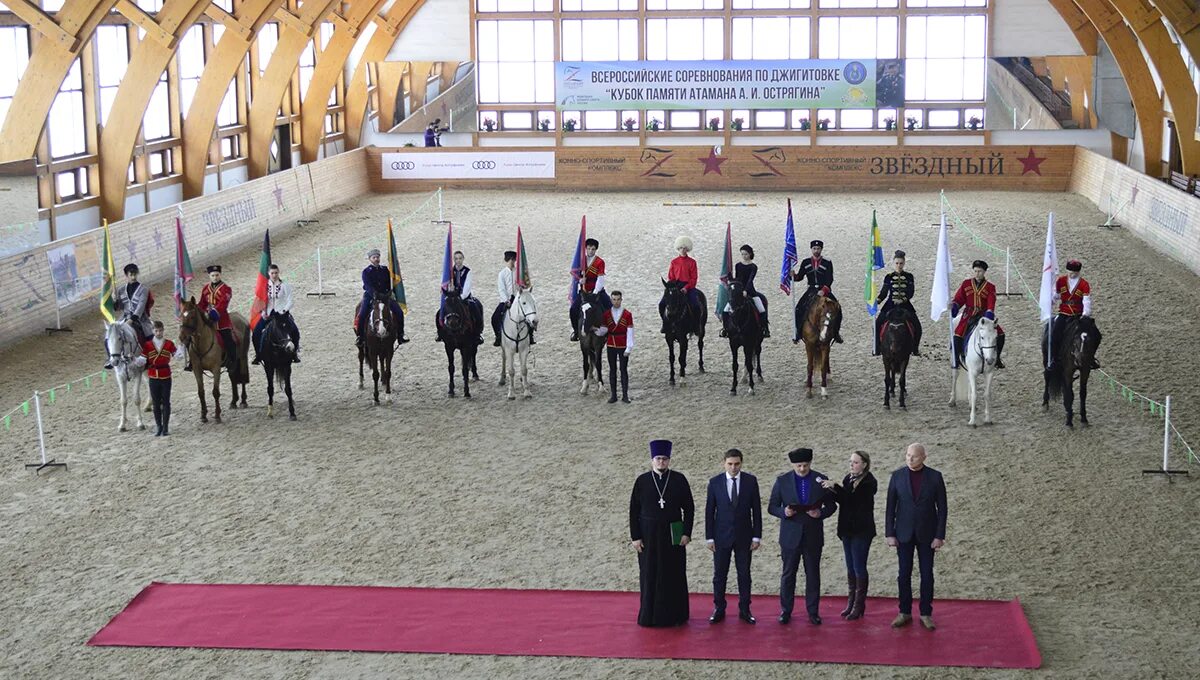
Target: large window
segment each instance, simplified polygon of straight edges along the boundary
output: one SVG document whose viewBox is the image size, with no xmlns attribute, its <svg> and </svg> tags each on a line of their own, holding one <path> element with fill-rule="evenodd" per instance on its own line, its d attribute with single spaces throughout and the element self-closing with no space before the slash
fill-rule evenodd
<svg viewBox="0 0 1200 680">
<path fill-rule="evenodd" d="M 898 41 L 898 17 L 820 17 L 818 25 L 819 59 L 857 59 L 896 58 Z"/>
<path fill-rule="evenodd" d="M 127 67 L 129 57 L 127 27 L 116 25 L 101 25 L 96 32 L 96 46 L 100 112 L 101 125 L 107 124 L 108 117 Z"/>
<path fill-rule="evenodd" d="M 805 59 L 810 57 L 810 19 L 806 17 L 739 17 L 732 20 L 732 59 L 782 59 Z"/>
<path fill-rule="evenodd" d="M 986 64 L 985 54 L 986 36 L 986 17 L 982 15 L 965 16 L 910 16 L 907 20 L 906 49 L 906 99 L 918 101 L 980 101 L 984 99 Z"/>
<path fill-rule="evenodd" d="M 145 141 L 149 141 L 171 137 L 171 121 L 168 91 L 167 74 L 165 70 L 161 75 L 151 97 L 143 119 L 143 133 Z"/>
<path fill-rule="evenodd" d="M 177 52 L 181 102 L 181 111 L 185 116 L 189 110 L 203 72 L 205 61 L 205 51 L 203 25 L 195 25 L 186 32 L 184 38 L 180 42 Z"/>
<path fill-rule="evenodd" d="M 28 63 L 29 52 L 28 29 L 21 27 L 6 27 L 0 27 L 0 63 L 6 64 L 4 68 L 0 68 L 0 126 L 2 126 L 18 84 Z"/>
<path fill-rule="evenodd" d="M 646 19 L 646 59 L 651 60 L 719 60 L 724 58 L 724 19 L 720 18 L 687 18 Z"/>
<path fill-rule="evenodd" d="M 50 132 L 49 139 L 51 157 L 57 159 L 85 153 L 87 149 L 83 93 L 83 84 L 79 59 L 76 59 L 70 68 L 51 107 L 48 122 Z"/>
<path fill-rule="evenodd" d="M 259 74 L 265 72 L 278 42 L 278 24 L 272 22 L 263 26 L 257 36 L 257 51 Z"/>
<path fill-rule="evenodd" d="M 553 22 L 549 20 L 519 20 L 497 21 L 482 20 L 478 22 L 477 43 L 477 58 L 480 70 L 479 85 L 479 102 L 484 103 L 552 102 L 554 98 Z"/>
</svg>

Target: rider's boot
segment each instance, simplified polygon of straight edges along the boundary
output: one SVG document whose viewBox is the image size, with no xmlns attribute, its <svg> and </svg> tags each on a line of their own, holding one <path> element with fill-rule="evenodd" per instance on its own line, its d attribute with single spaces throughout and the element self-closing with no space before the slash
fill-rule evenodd
<svg viewBox="0 0 1200 680">
<path fill-rule="evenodd" d="M 495 336 L 493 346 L 497 347 L 501 346 L 501 341 L 499 333 L 496 333 Z"/>
<path fill-rule="evenodd" d="M 1005 342 L 1005 335 L 999 335 L 997 339 L 997 351 L 996 368 L 1001 369 L 1006 368 L 1001 359 L 1001 355 Z"/>
<path fill-rule="evenodd" d="M 292 362 L 295 363 L 301 363 L 301 357 L 300 355 L 301 351 L 299 347 L 297 347 L 294 354 Z"/>
<path fill-rule="evenodd" d="M 534 336 L 534 332 L 530 329 L 529 338 L 530 344 L 531 346 L 536 344 L 536 341 Z"/>
<path fill-rule="evenodd" d="M 761 314 L 762 328 L 762 335 L 763 339 L 771 337 L 769 321 L 768 314 L 764 312 Z"/>
<path fill-rule="evenodd" d="M 729 336 L 727 331 L 729 320 L 729 312 L 722 312 L 721 316 L 722 320 L 722 327 L 719 333 L 719 337 L 726 338 Z"/>
</svg>

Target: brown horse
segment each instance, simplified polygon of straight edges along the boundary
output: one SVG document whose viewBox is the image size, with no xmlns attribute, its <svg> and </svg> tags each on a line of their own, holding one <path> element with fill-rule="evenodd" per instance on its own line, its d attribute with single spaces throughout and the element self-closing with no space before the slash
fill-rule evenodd
<svg viewBox="0 0 1200 680">
<path fill-rule="evenodd" d="M 206 423 L 208 410 L 205 396 L 204 373 L 209 372 L 213 377 L 213 395 L 215 407 L 214 421 L 221 422 L 220 385 L 220 371 L 225 366 L 223 349 L 218 340 L 219 332 L 212 321 L 198 308 L 193 297 L 182 304 L 180 320 L 180 342 L 188 351 L 193 374 L 196 380 L 201 407 L 201 422 Z M 229 375 L 233 396 L 229 408 L 236 410 L 238 406 L 238 387 L 241 386 L 241 408 L 247 408 L 246 386 L 249 376 L 247 353 L 250 341 L 250 331 L 247 321 L 239 314 L 230 314 L 237 342 L 237 347 L 233 348 L 236 357 Z"/>
<path fill-rule="evenodd" d="M 838 302 L 826 296 L 816 296 L 809 305 L 802 327 L 802 338 L 806 348 L 807 360 L 806 398 L 812 398 L 814 366 L 819 367 L 821 372 L 821 394 L 823 399 L 828 399 L 827 382 L 830 370 L 829 355 L 830 346 L 834 339 L 834 334 L 829 330 L 833 320 L 840 312 L 840 306 Z"/>
<path fill-rule="evenodd" d="M 391 403 L 392 397 L 391 380 L 393 359 L 397 336 L 397 324 L 393 316 L 389 297 L 382 295 L 374 295 L 367 318 L 367 326 L 363 331 L 364 342 L 358 347 L 360 390 L 364 389 L 364 363 L 371 367 L 374 386 L 373 398 L 375 404 L 379 405 L 379 389 L 381 380 L 384 386 L 386 400 Z M 355 319 L 359 317 L 362 302 L 355 308 Z"/>
</svg>

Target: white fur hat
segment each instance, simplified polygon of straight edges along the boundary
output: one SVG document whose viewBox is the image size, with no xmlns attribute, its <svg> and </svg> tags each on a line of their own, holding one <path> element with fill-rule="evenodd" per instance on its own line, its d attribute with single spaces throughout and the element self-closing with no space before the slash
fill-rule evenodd
<svg viewBox="0 0 1200 680">
<path fill-rule="evenodd" d="M 677 251 L 680 248 L 686 248 L 690 252 L 693 248 L 693 242 L 689 237 L 685 236 L 679 236 L 675 241 L 674 247 Z"/>
</svg>

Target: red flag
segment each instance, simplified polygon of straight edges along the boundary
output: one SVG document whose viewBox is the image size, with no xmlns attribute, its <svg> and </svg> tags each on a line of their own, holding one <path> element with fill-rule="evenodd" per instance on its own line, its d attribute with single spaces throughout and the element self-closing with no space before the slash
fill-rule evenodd
<svg viewBox="0 0 1200 680">
<path fill-rule="evenodd" d="M 187 297 L 186 285 L 194 276 L 192 264 L 186 247 L 182 230 L 181 217 L 176 216 L 176 262 L 174 286 L 175 312 L 177 319 L 181 316 L 182 301 Z"/>
<path fill-rule="evenodd" d="M 250 322 L 252 330 L 260 321 L 267 304 L 267 294 L 269 277 L 268 270 L 271 263 L 269 235 L 269 229 L 265 233 L 260 259 L 260 266 L 255 288 L 254 298 L 250 312 Z"/>
<path fill-rule="evenodd" d="M 517 236 L 517 259 L 514 280 L 516 287 L 526 289 L 531 287 L 531 278 L 521 229 L 518 225 Z"/>
</svg>

